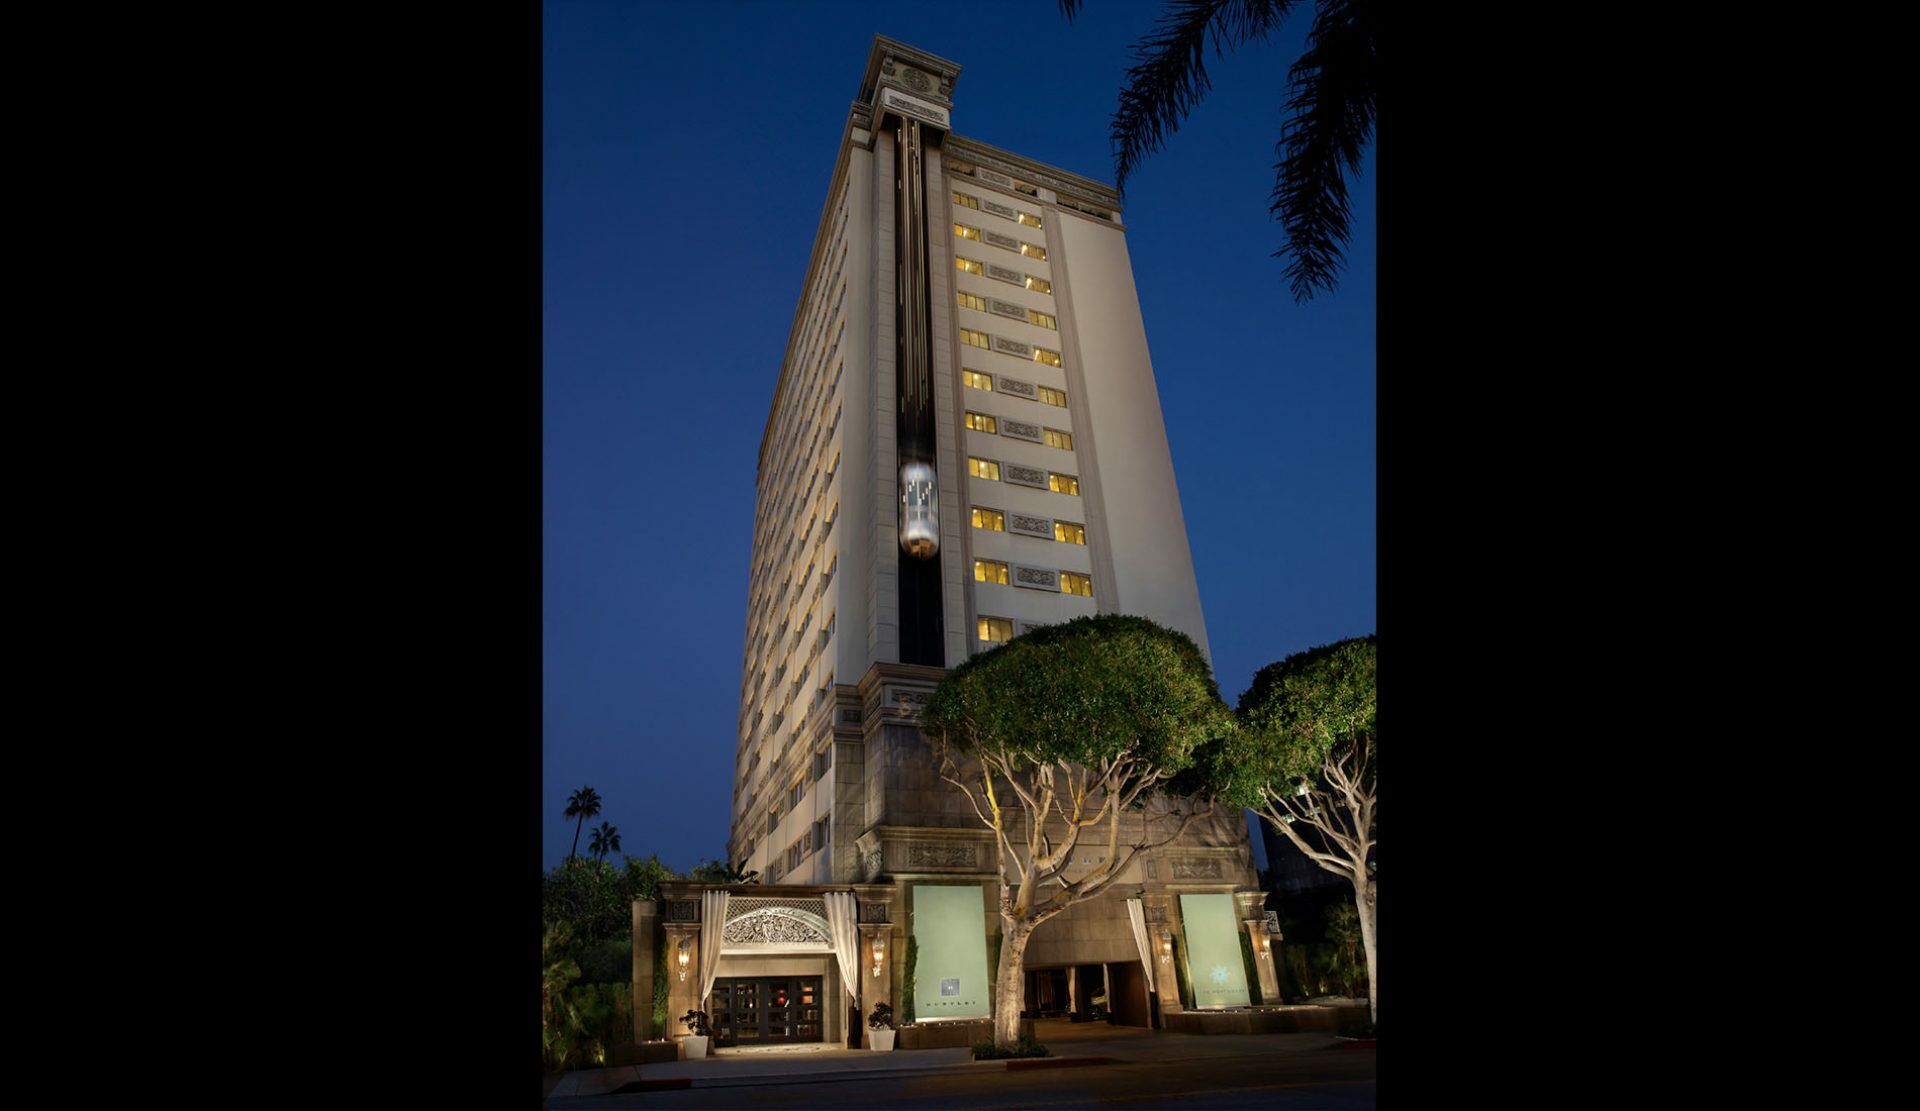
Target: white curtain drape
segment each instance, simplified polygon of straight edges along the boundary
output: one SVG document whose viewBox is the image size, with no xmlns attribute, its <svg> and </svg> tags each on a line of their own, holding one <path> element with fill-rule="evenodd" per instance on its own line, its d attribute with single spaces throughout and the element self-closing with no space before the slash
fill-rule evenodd
<svg viewBox="0 0 1920 1111">
<path fill-rule="evenodd" d="M 1142 899 L 1136 898 L 1126 899 L 1126 908 L 1147 980 L 1147 985 L 1150 995 L 1154 990 L 1154 962 L 1148 935 L 1145 925 Z"/>
<path fill-rule="evenodd" d="M 860 949 L 855 896 L 849 892 L 829 892 L 823 896 L 833 947 L 842 976 L 843 983 L 850 998 L 858 1000 L 861 968 Z"/>
<path fill-rule="evenodd" d="M 711 1009 L 705 1006 L 716 978 L 721 955 L 722 939 L 729 896 L 728 892 L 709 889 L 702 894 L 702 922 L 700 936 L 699 971 L 700 981 L 698 998 L 703 1005 L 701 1009 Z"/>
</svg>

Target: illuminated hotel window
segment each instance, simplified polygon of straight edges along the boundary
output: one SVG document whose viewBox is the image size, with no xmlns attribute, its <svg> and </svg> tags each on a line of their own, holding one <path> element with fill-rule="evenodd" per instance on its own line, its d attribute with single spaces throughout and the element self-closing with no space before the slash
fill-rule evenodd
<svg viewBox="0 0 1920 1111">
<path fill-rule="evenodd" d="M 1073 445 L 1071 433 L 1047 427 L 1044 431 L 1044 441 L 1047 445 L 1065 450 L 1072 450 Z"/>
<path fill-rule="evenodd" d="M 961 336 L 963 343 L 982 348 L 990 348 L 990 343 L 986 334 L 966 328 L 961 328 Z"/>
<path fill-rule="evenodd" d="M 997 422 L 994 416 L 967 411 L 965 415 L 965 426 L 969 429 L 992 433 L 997 432 Z"/>
<path fill-rule="evenodd" d="M 956 256 L 956 268 L 963 271 L 977 275 L 983 273 L 983 265 L 978 261 Z"/>
<path fill-rule="evenodd" d="M 1056 473 L 1049 473 L 1049 489 L 1054 492 L 1071 495 L 1078 496 L 1080 492 L 1079 483 L 1077 477 L 1072 475 Z"/>
<path fill-rule="evenodd" d="M 969 473 L 974 477 L 996 481 L 1000 479 L 1000 466 L 998 462 L 969 456 Z"/>
<path fill-rule="evenodd" d="M 1054 525 L 1055 533 L 1055 539 L 1060 542 L 1084 545 L 1086 542 L 1084 525 L 1076 523 L 1063 521 L 1056 521 Z"/>
<path fill-rule="evenodd" d="M 1004 618 L 981 616 L 978 620 L 978 639 L 987 642 L 1003 643 L 1012 640 L 1012 623 L 1010 619 Z"/>
<path fill-rule="evenodd" d="M 1044 403 L 1056 406 L 1065 407 L 1067 403 L 1066 394 L 1062 391 L 1043 386 L 1038 386 L 1038 400 Z"/>
<path fill-rule="evenodd" d="M 999 510 L 972 507 L 972 523 L 974 527 L 996 531 L 1004 531 L 1004 514 Z"/>
<path fill-rule="evenodd" d="M 977 310 L 983 312 L 988 310 L 985 299 L 977 295 L 962 291 L 957 291 L 956 294 L 959 307 Z"/>
<path fill-rule="evenodd" d="M 1028 313 L 1029 319 L 1032 324 L 1045 328 L 1057 330 L 1057 324 L 1054 316 L 1035 310 L 1029 309 Z"/>
<path fill-rule="evenodd" d="M 1025 279 L 1025 288 L 1037 292 L 1051 294 L 1051 286 L 1048 280 L 1028 275 Z"/>
<path fill-rule="evenodd" d="M 1048 258 L 1045 248 L 1033 244 L 1022 242 L 1020 250 L 1023 255 L 1044 261 Z"/>
<path fill-rule="evenodd" d="M 1035 361 L 1058 368 L 1063 367 L 1061 353 L 1042 348 L 1035 348 L 1033 357 Z"/>
<path fill-rule="evenodd" d="M 963 381 L 966 386 L 992 392 L 993 386 L 991 376 L 987 374 L 971 370 L 963 370 Z"/>
<path fill-rule="evenodd" d="M 1043 222 L 1041 217 L 1037 215 L 1024 212 L 1020 212 L 1018 218 L 1018 222 L 1023 225 L 1038 228 L 1043 227 Z"/>
<path fill-rule="evenodd" d="M 1092 598 L 1092 588 L 1090 576 L 1072 572 L 1061 572 L 1061 584 L 1062 592 Z"/>
<path fill-rule="evenodd" d="M 958 237 L 975 240 L 979 240 L 980 236 L 979 229 L 956 223 L 954 225 L 954 234 Z"/>
<path fill-rule="evenodd" d="M 979 201 L 974 197 L 957 191 L 952 194 L 954 203 L 974 209 L 979 209 Z"/>
<path fill-rule="evenodd" d="M 983 559 L 974 559 L 974 572 L 976 581 L 1004 585 L 1009 584 L 1009 567 L 1005 562 Z"/>
</svg>

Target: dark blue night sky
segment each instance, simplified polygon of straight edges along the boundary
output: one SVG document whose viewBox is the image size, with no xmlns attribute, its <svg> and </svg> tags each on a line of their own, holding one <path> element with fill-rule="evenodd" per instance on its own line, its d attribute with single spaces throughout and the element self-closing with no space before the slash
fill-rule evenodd
<svg viewBox="0 0 1920 1111">
<path fill-rule="evenodd" d="M 561 815 L 571 790 L 594 785 L 629 854 L 656 852 L 676 870 L 725 855 L 758 446 L 845 119 L 876 31 L 959 62 L 955 131 L 1100 180 L 1113 178 L 1106 132 L 1132 42 L 1149 30 L 1161 4 L 1095 2 L 1070 26 L 1050 0 L 955 5 L 839 2 L 665 4 L 547 0 L 544 19 L 544 656 L 544 860 L 564 857 L 574 829 Z M 1357 227 L 1339 292 L 1297 307 L 1287 292 L 1268 206 L 1286 77 L 1311 13 L 1301 8 L 1276 41 L 1208 62 L 1215 87 L 1192 118 L 1128 185 L 1127 233 L 1220 687 L 1232 703 L 1262 665 L 1309 646 L 1375 630 L 1374 203 L 1372 164 L 1353 187 Z"/>
</svg>

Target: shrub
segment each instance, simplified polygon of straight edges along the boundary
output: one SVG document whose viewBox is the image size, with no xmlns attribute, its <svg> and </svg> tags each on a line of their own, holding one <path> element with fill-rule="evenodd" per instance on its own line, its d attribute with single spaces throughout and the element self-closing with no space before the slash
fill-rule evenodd
<svg viewBox="0 0 1920 1111">
<path fill-rule="evenodd" d="M 630 933 L 623 937 L 587 943 L 579 946 L 575 957 L 581 970 L 581 980 L 590 983 L 632 983 L 632 941 Z"/>
<path fill-rule="evenodd" d="M 1050 1051 L 1028 1034 L 1022 1034 L 1013 1047 L 999 1048 L 991 1038 L 973 1045 L 973 1056 L 975 1060 L 1019 1058 L 1039 1058 L 1051 1056 Z"/>
<path fill-rule="evenodd" d="M 1259 1005 L 1263 1004 L 1263 999 L 1257 965 L 1250 936 L 1242 930 L 1239 935 L 1245 973 L 1251 1005 Z"/>
<path fill-rule="evenodd" d="M 1194 998 L 1188 979 L 1182 952 L 1181 939 L 1177 936 L 1170 937 L 1172 945 L 1171 959 L 1175 969 L 1179 996 L 1183 1007 L 1191 1010 L 1194 1006 Z"/>
<path fill-rule="evenodd" d="M 915 1020 L 914 984 L 917 964 L 917 942 L 911 935 L 908 941 L 899 1022 L 904 1025 L 912 1025 Z"/>
<path fill-rule="evenodd" d="M 664 940 L 656 940 L 655 950 L 656 954 L 653 987 L 652 1009 L 653 1013 L 652 1029 L 656 1037 L 668 1037 L 668 1002 L 670 987 L 668 980 L 669 970 L 668 956 Z"/>
</svg>

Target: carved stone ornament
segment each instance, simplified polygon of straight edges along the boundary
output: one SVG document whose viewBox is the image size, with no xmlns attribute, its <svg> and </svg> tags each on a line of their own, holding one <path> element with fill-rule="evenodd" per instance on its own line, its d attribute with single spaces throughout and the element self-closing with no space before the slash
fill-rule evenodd
<svg viewBox="0 0 1920 1111">
<path fill-rule="evenodd" d="M 765 907 L 730 920 L 723 929 L 722 938 L 726 944 L 831 944 L 830 929 L 824 921 L 806 912 L 786 907 Z"/>
<path fill-rule="evenodd" d="M 906 68 L 901 76 L 903 83 L 916 92 L 926 93 L 933 87 L 933 83 L 929 76 L 917 69 Z"/>
<path fill-rule="evenodd" d="M 1173 878 L 1177 880 L 1182 879 L 1218 879 L 1222 877 L 1221 862 L 1216 858 L 1199 860 L 1173 860 Z"/>
<path fill-rule="evenodd" d="M 864 857 L 862 861 L 863 878 L 864 882 L 871 882 L 881 876 L 883 867 L 882 851 L 879 846 L 874 846 Z"/>
<path fill-rule="evenodd" d="M 888 922 L 888 907 L 886 903 L 880 902 L 862 902 L 859 907 L 860 913 L 859 921 L 863 923 L 884 924 Z"/>
<path fill-rule="evenodd" d="M 692 922 L 699 920 L 699 903 L 695 900 L 668 900 L 666 907 L 665 921 L 672 922 Z"/>
<path fill-rule="evenodd" d="M 1149 905 L 1144 907 L 1146 923 L 1165 924 L 1167 920 L 1167 908 L 1163 905 Z"/>
<path fill-rule="evenodd" d="M 907 845 L 907 863 L 909 867 L 975 867 L 977 863 L 977 854 L 975 846 L 964 844 L 933 844 L 915 842 Z"/>
</svg>

